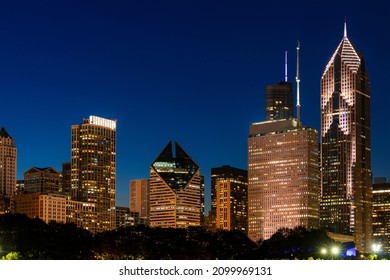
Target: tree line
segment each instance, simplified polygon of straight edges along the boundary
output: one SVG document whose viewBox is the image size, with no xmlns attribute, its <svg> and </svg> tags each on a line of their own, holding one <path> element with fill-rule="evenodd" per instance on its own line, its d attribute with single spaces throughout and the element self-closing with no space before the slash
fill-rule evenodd
<svg viewBox="0 0 390 280">
<path fill-rule="evenodd" d="M 51 222 L 47 224 L 39 219 L 31 219 L 21 214 L 2 214 L 0 218 L 0 258 L 7 259 L 46 260 L 80 260 L 103 259 L 117 260 L 132 259 L 158 260 L 163 259 L 183 260 L 240 259 L 288 259 L 292 258 L 305 259 L 309 257 L 319 258 L 319 246 L 335 242 L 327 236 L 326 232 L 319 230 L 308 230 L 302 227 L 291 229 L 283 228 L 278 230 L 270 239 L 253 242 L 242 231 L 224 231 L 220 230 L 213 232 L 201 227 L 192 227 L 185 229 L 175 229 L 153 228 L 141 225 L 122 228 L 93 235 L 89 231 L 79 228 L 75 224 Z"/>
</svg>

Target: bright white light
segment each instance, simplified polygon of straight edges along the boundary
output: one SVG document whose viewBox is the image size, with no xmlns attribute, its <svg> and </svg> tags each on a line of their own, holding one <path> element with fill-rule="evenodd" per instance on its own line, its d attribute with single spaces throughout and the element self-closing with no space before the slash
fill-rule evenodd
<svg viewBox="0 0 390 280">
<path fill-rule="evenodd" d="M 114 130 L 116 129 L 116 121 L 114 120 L 107 119 L 95 116 L 90 116 L 89 119 L 89 123 L 92 124 L 100 125 Z"/>
<path fill-rule="evenodd" d="M 376 253 L 380 251 L 381 249 L 381 245 L 376 243 L 375 242 L 372 246 L 373 251 Z"/>
<path fill-rule="evenodd" d="M 332 249 L 332 254 L 336 255 L 337 254 L 339 253 L 339 248 L 337 247 L 332 247 L 331 251 Z"/>
</svg>

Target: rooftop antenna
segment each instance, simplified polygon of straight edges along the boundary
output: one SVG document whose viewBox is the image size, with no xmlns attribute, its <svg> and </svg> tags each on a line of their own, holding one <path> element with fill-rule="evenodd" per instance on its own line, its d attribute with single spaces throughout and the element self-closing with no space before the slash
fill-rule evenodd
<svg viewBox="0 0 390 280">
<path fill-rule="evenodd" d="M 346 19 L 345 17 L 344 28 L 344 38 L 348 37 L 347 36 L 347 26 Z"/>
<path fill-rule="evenodd" d="M 286 49 L 285 54 L 285 82 L 288 82 L 287 65 L 287 57 L 288 53 Z"/>
<path fill-rule="evenodd" d="M 297 102 L 296 106 L 297 110 L 297 122 L 299 127 L 300 125 L 300 81 L 299 64 L 299 57 L 300 43 L 298 40 L 297 45 L 297 67 L 296 74 L 297 92 Z"/>
</svg>

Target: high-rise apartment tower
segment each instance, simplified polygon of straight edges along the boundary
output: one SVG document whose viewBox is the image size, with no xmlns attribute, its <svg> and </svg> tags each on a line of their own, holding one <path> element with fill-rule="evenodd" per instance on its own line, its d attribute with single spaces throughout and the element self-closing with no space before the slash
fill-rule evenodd
<svg viewBox="0 0 390 280">
<path fill-rule="evenodd" d="M 100 232 L 115 229 L 116 173 L 116 121 L 94 116 L 90 116 L 89 118 L 84 120 L 83 124 L 72 126 L 72 137 L 71 146 L 72 150 L 71 167 L 71 196 L 73 200 L 91 203 L 95 203 L 96 219 L 92 222 L 93 226 L 89 230 L 93 232 Z"/>
</svg>

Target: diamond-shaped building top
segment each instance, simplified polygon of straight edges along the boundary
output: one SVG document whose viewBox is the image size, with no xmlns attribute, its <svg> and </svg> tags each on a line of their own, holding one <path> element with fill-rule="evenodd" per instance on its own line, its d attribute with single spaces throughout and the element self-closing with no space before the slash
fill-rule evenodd
<svg viewBox="0 0 390 280">
<path fill-rule="evenodd" d="M 152 166 L 154 169 L 169 186 L 174 190 L 178 190 L 186 187 L 194 175 L 199 169 L 199 167 L 177 142 L 174 143 L 174 150 L 171 140 L 153 163 Z"/>
<path fill-rule="evenodd" d="M 153 227 L 176 228 L 185 228 L 191 226 L 199 226 L 201 222 L 202 202 L 202 196 L 203 192 L 202 183 L 202 179 L 199 167 L 182 148 L 176 141 L 173 146 L 171 140 L 151 165 L 150 168 L 150 225 Z"/>
</svg>

